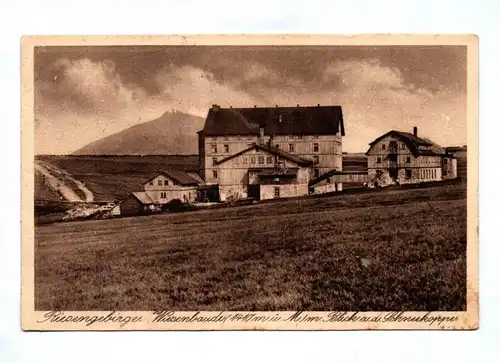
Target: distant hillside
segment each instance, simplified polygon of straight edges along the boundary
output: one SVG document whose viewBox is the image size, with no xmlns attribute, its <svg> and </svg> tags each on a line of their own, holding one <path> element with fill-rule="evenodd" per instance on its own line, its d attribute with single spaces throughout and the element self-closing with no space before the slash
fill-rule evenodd
<svg viewBox="0 0 500 363">
<path fill-rule="evenodd" d="M 197 137 L 196 132 L 202 129 L 204 124 L 204 119 L 200 117 L 176 111 L 174 112 L 167 112 L 157 119 L 134 126 L 117 133 L 93 142 L 75 151 L 72 155 L 155 155 L 178 154 L 194 154 L 198 152 Z"/>
</svg>

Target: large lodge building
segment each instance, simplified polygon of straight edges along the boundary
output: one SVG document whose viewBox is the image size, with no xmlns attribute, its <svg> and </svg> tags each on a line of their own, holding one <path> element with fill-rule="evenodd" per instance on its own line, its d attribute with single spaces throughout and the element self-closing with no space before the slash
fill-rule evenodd
<svg viewBox="0 0 500 363">
<path fill-rule="evenodd" d="M 200 175 L 208 186 L 219 186 L 220 199 L 253 197 L 259 199 L 296 195 L 307 195 L 311 181 L 333 170 L 342 171 L 342 137 L 345 133 L 341 106 L 332 106 L 251 108 L 223 108 L 214 104 L 208 112 L 204 129 L 198 132 L 200 169 Z M 341 183 L 337 183 L 334 189 L 341 190 Z"/>
</svg>

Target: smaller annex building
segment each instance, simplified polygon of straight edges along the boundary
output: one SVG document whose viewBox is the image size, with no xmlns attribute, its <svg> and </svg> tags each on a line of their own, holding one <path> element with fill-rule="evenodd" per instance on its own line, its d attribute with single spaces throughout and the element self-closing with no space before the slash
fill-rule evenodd
<svg viewBox="0 0 500 363">
<path fill-rule="evenodd" d="M 145 214 L 160 211 L 162 206 L 175 199 L 180 200 L 185 203 L 191 203 L 198 200 L 198 186 L 203 184 L 203 180 L 195 173 L 191 173 L 175 170 L 170 170 L 166 171 L 161 171 L 157 173 L 142 184 L 142 190 L 129 193 L 120 203 L 112 209 L 111 214 L 114 216 L 122 215 L 124 216 Z"/>
<path fill-rule="evenodd" d="M 154 202 L 156 204 L 164 204 L 174 199 L 178 199 L 186 203 L 196 202 L 197 198 L 198 185 L 203 183 L 203 181 L 196 173 L 192 173 L 176 170 L 170 170 L 166 171 L 161 171 L 155 176 L 143 184 L 144 190 L 147 194 Z"/>
<path fill-rule="evenodd" d="M 298 156 L 283 151 L 275 147 L 255 144 L 239 152 L 220 160 L 216 162 L 217 169 L 218 185 L 220 201 L 224 201 L 251 198 L 257 200 L 276 198 L 299 196 L 308 194 L 308 184 L 311 178 L 313 161 L 303 159 Z"/>
<path fill-rule="evenodd" d="M 438 181 L 457 178 L 457 161 L 455 157 L 440 146 L 426 138 L 419 137 L 417 133 L 418 129 L 414 127 L 413 133 L 392 130 L 372 141 L 366 154 L 368 158 L 368 178 L 370 186 L 383 186 L 397 183 L 400 184 L 408 184 L 424 182 Z"/>
</svg>

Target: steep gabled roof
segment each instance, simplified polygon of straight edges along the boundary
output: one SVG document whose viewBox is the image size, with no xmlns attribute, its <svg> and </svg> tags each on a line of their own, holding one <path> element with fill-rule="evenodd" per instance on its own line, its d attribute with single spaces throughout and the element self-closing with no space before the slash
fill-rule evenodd
<svg viewBox="0 0 500 363">
<path fill-rule="evenodd" d="M 433 147 L 438 146 L 429 140 L 416 136 L 410 133 L 400 131 L 392 130 L 388 132 L 377 138 L 369 144 L 371 148 L 366 152 L 367 156 L 373 145 L 374 145 L 384 138 L 388 136 L 394 136 L 404 141 L 408 148 L 415 156 L 422 155 L 423 150 L 419 149 L 419 146 Z"/>
<path fill-rule="evenodd" d="M 166 171 L 161 171 L 144 183 L 145 184 L 147 184 L 160 175 L 163 175 L 168 177 L 176 182 L 181 185 L 197 185 L 201 182 L 198 179 L 191 175 L 189 175 L 193 173 L 188 173 L 183 171 L 175 170 L 170 170 Z"/>
<path fill-rule="evenodd" d="M 248 108 L 223 108 L 215 105 L 209 110 L 204 127 L 199 133 L 206 135 L 240 135 L 259 134 L 260 126 L 264 127 L 265 134 L 270 135 L 290 134 L 303 135 L 333 135 L 340 131 L 343 137 L 345 133 L 341 106 L 284 107 Z"/>
<path fill-rule="evenodd" d="M 313 164 L 313 162 L 308 160 L 303 159 L 295 155 L 283 151 L 276 148 L 268 147 L 261 145 L 255 144 L 251 146 L 251 147 L 229 156 L 217 162 L 216 165 L 219 165 L 225 162 L 252 150 L 261 150 L 280 157 L 293 162 L 301 166 L 309 166 Z"/>
</svg>

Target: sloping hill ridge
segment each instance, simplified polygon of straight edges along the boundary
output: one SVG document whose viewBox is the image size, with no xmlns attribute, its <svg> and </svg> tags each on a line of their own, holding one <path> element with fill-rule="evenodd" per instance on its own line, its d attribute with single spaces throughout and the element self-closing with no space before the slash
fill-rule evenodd
<svg viewBox="0 0 500 363">
<path fill-rule="evenodd" d="M 194 154 L 198 152 L 197 136 L 196 132 L 202 129 L 204 124 L 204 119 L 200 117 L 176 111 L 167 112 L 160 117 L 154 120 L 133 126 L 117 133 L 95 141 L 73 152 L 73 155 L 154 155 L 177 154 Z"/>
</svg>

